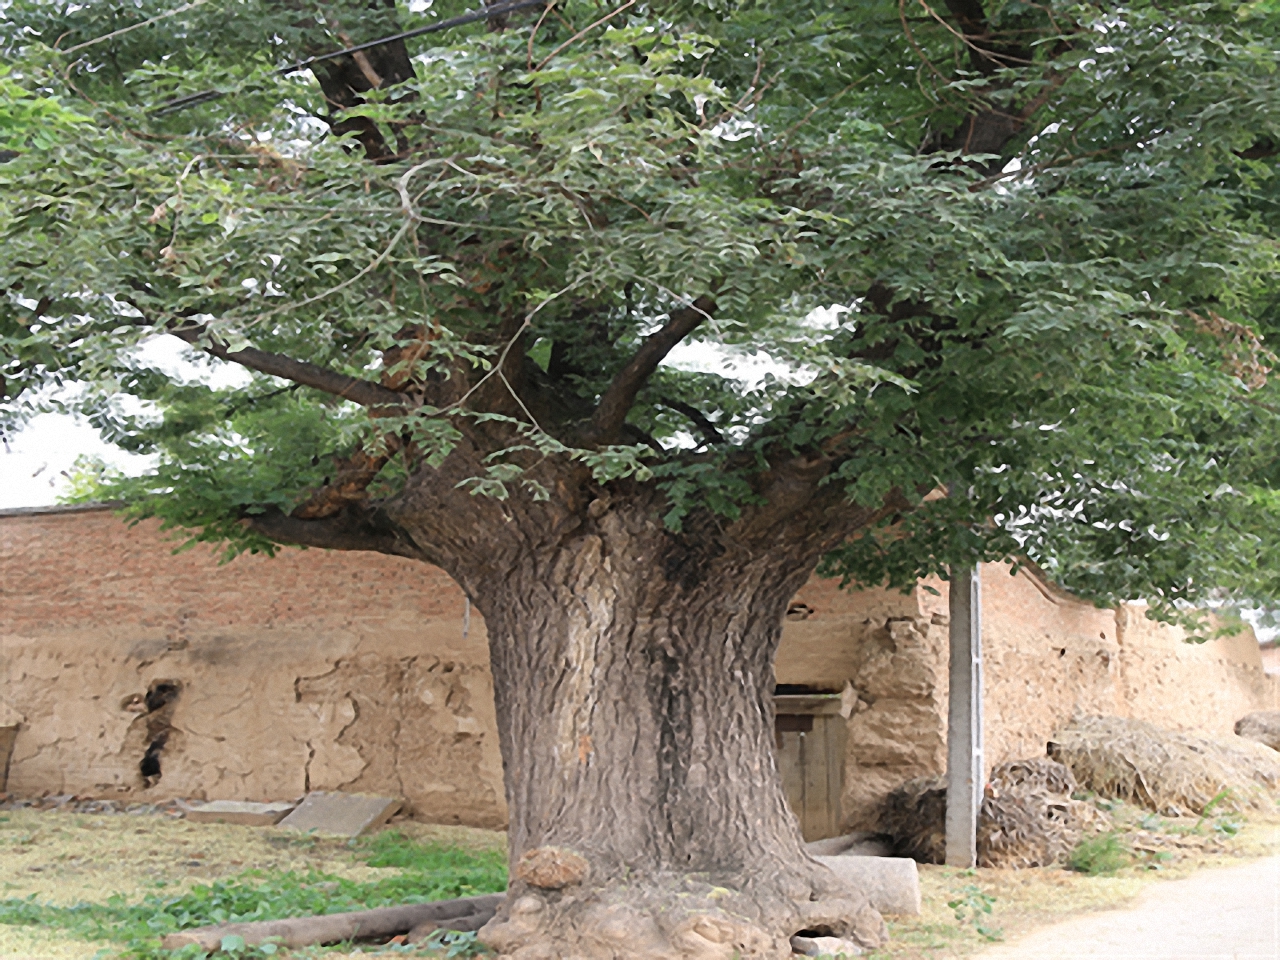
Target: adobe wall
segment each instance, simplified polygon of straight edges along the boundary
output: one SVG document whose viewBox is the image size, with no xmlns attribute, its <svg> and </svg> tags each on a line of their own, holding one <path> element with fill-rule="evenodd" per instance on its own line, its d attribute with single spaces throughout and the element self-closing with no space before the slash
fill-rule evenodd
<svg viewBox="0 0 1280 960">
<path fill-rule="evenodd" d="M 1250 631 L 1200 644 L 1185 643 L 1183 630 L 1147 620 L 1142 605 L 1123 604 L 1118 610 L 1100 609 L 1045 584 L 1025 568 L 1013 575 L 1007 565 L 983 565 L 984 746 L 986 771 L 1006 761 L 1044 755 L 1046 741 L 1073 717 L 1094 714 L 1130 716 L 1171 728 L 1231 737 L 1235 720 L 1251 711 L 1278 708 L 1280 678 L 1265 675 L 1257 642 Z M 929 580 L 908 596 L 876 590 L 842 594 L 832 582 L 812 581 L 802 588 L 795 599 L 810 608 L 803 625 L 787 623 L 777 669 L 780 682 L 836 687 L 848 681 L 858 701 L 850 713 L 842 819 L 845 829 L 876 829 L 884 796 L 907 779 L 946 772 L 948 584 Z"/>
<path fill-rule="evenodd" d="M 1199 643 L 1186 643 L 1184 630 L 1147 619 L 1145 605 L 1124 603 L 1116 613 L 1117 629 L 1122 651 L 1120 681 L 1130 716 L 1174 729 L 1205 732 L 1217 736 L 1232 736 L 1236 719 L 1256 710 L 1280 710 L 1280 678 L 1266 673 L 1259 645 L 1252 630 Z"/>
<path fill-rule="evenodd" d="M 464 625 L 465 597 L 444 573 L 425 564 L 377 555 L 284 550 L 274 559 L 246 555 L 220 567 L 214 550 L 201 546 L 174 555 L 153 522 L 129 528 L 106 510 L 62 510 L 0 516 L 0 726 L 19 722 L 7 788 L 18 796 L 68 793 L 142 800 L 179 796 L 214 799 L 294 799 L 310 788 L 395 792 L 407 797 L 417 817 L 437 822 L 497 827 L 506 821 L 484 621 L 476 614 Z M 1276 709 L 1279 678 L 1264 676 L 1256 642 L 1248 634 L 1197 646 L 1183 644 L 1179 631 L 1146 621 L 1137 607 L 1103 611 L 1046 587 L 1028 573 L 984 567 L 987 764 L 1042 754 L 1045 741 L 1070 717 L 1084 713 L 1131 715 L 1169 726 L 1229 734 L 1236 718 L 1255 709 Z M 907 595 L 882 590 L 840 591 L 836 582 L 813 579 L 799 591 L 786 618 L 777 666 L 777 682 L 847 693 L 848 739 L 842 818 L 848 829 L 874 827 L 883 797 L 903 780 L 945 770 L 947 584 L 929 583 Z M 182 687 L 176 700 L 151 712 L 143 701 L 148 691 L 167 681 Z M 160 781 L 148 787 L 139 764 L 159 738 Z"/>
<path fill-rule="evenodd" d="M 75 794 L 133 799 L 179 796 L 213 799 L 293 799 L 310 789 L 395 792 L 408 798 L 418 816 L 440 822 L 496 827 L 506 821 L 484 623 L 476 616 L 463 633 L 464 595 L 441 570 L 400 558 L 297 550 L 282 550 L 275 559 L 246 555 L 222 566 L 204 545 L 174 555 L 153 522 L 129 528 L 108 511 L 75 511 L 0 517 L 0 582 L 5 596 L 0 618 L 0 712 L 21 719 L 7 785 L 15 795 Z M 138 768 L 150 744 L 167 730 L 158 785 L 147 789 Z M 149 688 L 166 680 L 181 684 L 176 701 L 152 715 L 142 702 Z"/>
</svg>

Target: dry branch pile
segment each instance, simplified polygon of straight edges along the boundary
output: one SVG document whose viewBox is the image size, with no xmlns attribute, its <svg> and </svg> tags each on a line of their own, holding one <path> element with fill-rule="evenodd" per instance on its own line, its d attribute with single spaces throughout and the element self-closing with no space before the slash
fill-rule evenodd
<svg viewBox="0 0 1280 960">
<path fill-rule="evenodd" d="M 1049 759 L 1029 759 L 1004 764 L 993 771 L 979 814 L 977 837 L 979 865 L 993 867 L 1026 867 L 1050 865 L 1064 859 L 1077 842 L 1082 832 L 1098 815 L 1087 805 L 1070 799 L 1077 786 L 1069 768 Z M 920 778 L 903 784 L 889 796 L 881 825 L 893 837 L 898 853 L 926 863 L 944 863 L 946 788 L 943 778 Z"/>
<path fill-rule="evenodd" d="M 1220 793 L 1219 807 L 1236 810 L 1268 804 L 1268 791 L 1280 788 L 1280 754 L 1248 739 L 1212 740 L 1183 733 L 1167 731 L 1141 721 L 1095 715 L 1074 722 L 1058 734 L 1048 746 L 1049 755 L 1069 767 L 1083 788 L 1107 797 L 1129 801 L 1163 814 L 1176 816 L 1186 812 L 1200 813 Z"/>
</svg>

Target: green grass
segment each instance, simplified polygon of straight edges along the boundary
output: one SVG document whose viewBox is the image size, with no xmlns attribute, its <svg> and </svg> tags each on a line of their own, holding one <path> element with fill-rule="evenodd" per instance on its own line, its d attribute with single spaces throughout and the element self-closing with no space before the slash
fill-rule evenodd
<svg viewBox="0 0 1280 960">
<path fill-rule="evenodd" d="M 101 904 L 80 904 L 64 908 L 36 902 L 33 898 L 0 900 L 0 923 L 58 928 L 83 939 L 110 941 L 120 945 L 119 956 L 141 960 L 156 960 L 201 955 L 197 949 L 172 953 L 159 950 L 159 938 L 178 930 L 213 924 L 285 918 L 429 901 L 501 891 L 507 883 L 505 858 L 500 851 L 474 852 L 447 846 L 417 843 L 391 830 L 357 844 L 356 855 L 370 866 L 400 868 L 399 875 L 361 883 L 316 871 L 272 873 L 250 870 L 234 878 L 201 885 L 173 898 L 153 893 L 133 905 L 116 896 Z M 268 956 L 274 950 L 236 950 L 241 956 Z"/>
<path fill-rule="evenodd" d="M 1091 875 L 1100 875 L 1113 873 L 1129 865 L 1133 859 L 1131 853 L 1114 833 L 1108 833 L 1082 840 L 1074 849 L 1068 859 L 1068 867 L 1073 870 Z"/>
</svg>

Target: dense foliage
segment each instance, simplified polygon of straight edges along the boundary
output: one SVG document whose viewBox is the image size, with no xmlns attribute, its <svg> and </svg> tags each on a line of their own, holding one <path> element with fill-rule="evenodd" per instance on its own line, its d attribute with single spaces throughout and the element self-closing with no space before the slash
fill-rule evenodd
<svg viewBox="0 0 1280 960">
<path fill-rule="evenodd" d="M 6 430 L 52 405 L 77 408 L 123 449 L 155 455 L 155 471 L 140 479 L 104 477 L 91 489 L 243 549 L 271 546 L 238 520 L 272 507 L 299 515 L 362 450 L 361 503 L 393 497 L 406 476 L 483 441 L 470 486 L 478 496 L 554 497 L 533 468 L 550 460 L 586 464 L 600 482 L 661 485 L 672 530 L 697 512 L 731 520 L 759 494 L 753 478 L 782 457 L 819 461 L 857 504 L 900 498 L 893 535 L 862 535 L 827 560 L 830 572 L 899 583 L 975 558 L 1026 557 L 1086 596 L 1201 602 L 1212 591 L 1280 598 L 1280 431 L 1268 340 L 1280 332 L 1277 272 L 1280 8 L 1276 3 L 915 2 L 647 0 L 610 8 L 579 0 L 507 14 L 502 31 L 478 23 L 405 41 L 413 75 L 374 63 L 386 83 L 340 100 L 320 83 L 369 64 L 356 56 L 278 75 L 282 64 L 465 12 L 457 0 L 393 7 L 356 0 L 208 0 L 138 0 L 132 4 L 13 0 L 2 40 L 12 65 L 0 81 L 0 133 L 13 154 L 0 168 L 0 322 Z M 219 388 L 164 372 L 138 346 L 165 332 L 256 371 L 239 386 Z M 684 343 L 639 384 L 621 422 L 601 416 L 601 403 L 633 357 L 683 316 Z M 354 402 L 323 376 L 290 376 L 280 357 L 378 384 L 403 399 Z M 219 93 L 178 111 L 156 108 L 205 89 Z"/>
</svg>

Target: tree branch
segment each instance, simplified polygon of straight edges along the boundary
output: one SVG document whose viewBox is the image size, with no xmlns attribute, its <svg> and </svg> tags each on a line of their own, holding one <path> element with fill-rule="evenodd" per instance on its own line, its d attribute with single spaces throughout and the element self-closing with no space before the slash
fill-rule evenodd
<svg viewBox="0 0 1280 960">
<path fill-rule="evenodd" d="M 348 376 L 318 365 L 249 347 L 233 352 L 225 344 L 211 338 L 207 344 L 200 339 L 205 330 L 204 324 L 169 328 L 169 333 L 217 358 L 328 393 L 377 410 L 380 415 L 388 416 L 405 412 L 405 398 L 396 392 L 369 381 Z"/>
<path fill-rule="evenodd" d="M 703 296 L 694 301 L 692 305 L 672 312 L 666 325 L 648 338 L 625 367 L 617 373 L 599 401 L 587 433 L 589 442 L 604 444 L 615 442 L 639 391 L 666 355 L 686 336 L 711 315 L 717 306 L 711 296 Z"/>
<path fill-rule="evenodd" d="M 683 415 L 692 421 L 702 435 L 706 443 L 717 444 L 724 442 L 724 437 L 713 422 L 695 406 L 679 400 L 664 397 L 657 402 Z"/>
<path fill-rule="evenodd" d="M 365 509 L 351 504 L 337 513 L 320 519 L 304 519 L 288 515 L 275 507 L 269 507 L 260 514 L 242 513 L 241 521 L 244 525 L 276 542 L 336 550 L 369 551 L 421 560 L 431 560 L 409 534 L 388 519 L 382 511 Z"/>
</svg>

